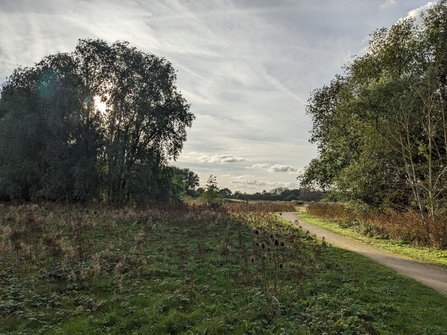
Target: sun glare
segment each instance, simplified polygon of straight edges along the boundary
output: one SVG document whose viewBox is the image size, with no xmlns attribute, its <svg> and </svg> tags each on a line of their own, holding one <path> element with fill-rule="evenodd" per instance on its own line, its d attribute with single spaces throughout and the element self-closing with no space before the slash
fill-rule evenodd
<svg viewBox="0 0 447 335">
<path fill-rule="evenodd" d="M 101 113 L 105 114 L 107 109 L 107 104 L 101 101 L 101 97 L 99 96 L 95 96 L 94 99 L 94 104 L 97 110 L 98 109 Z"/>
</svg>

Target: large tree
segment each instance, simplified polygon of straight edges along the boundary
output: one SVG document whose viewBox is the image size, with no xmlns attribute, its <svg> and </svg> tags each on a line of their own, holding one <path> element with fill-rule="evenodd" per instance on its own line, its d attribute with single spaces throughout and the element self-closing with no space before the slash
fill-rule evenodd
<svg viewBox="0 0 447 335">
<path fill-rule="evenodd" d="M 401 208 L 411 207 L 419 210 L 423 217 L 434 217 L 445 204 L 447 193 L 447 119 L 446 110 L 447 88 L 447 0 L 442 0 L 430 8 L 424 16 L 422 25 L 418 25 L 414 19 L 400 20 L 389 29 L 382 28 L 372 33 L 368 52 L 345 65 L 344 75 L 337 77 L 330 85 L 314 91 L 309 101 L 307 111 L 313 120 L 312 141 L 318 144 L 319 157 L 312 161 L 301 179 L 302 186 L 318 186 L 332 191 L 339 197 L 362 201 L 375 206 L 390 205 Z"/>
<path fill-rule="evenodd" d="M 110 201 L 164 199 L 168 197 L 164 192 L 167 175 L 167 162 L 177 158 L 186 139 L 186 128 L 191 127 L 194 116 L 189 111 L 189 106 L 175 85 L 176 77 L 174 68 L 166 59 L 142 52 L 129 46 L 127 42 L 117 42 L 110 45 L 102 40 L 80 40 L 75 50 L 70 53 L 59 53 L 46 57 L 30 68 L 17 68 L 1 87 L 0 110 L 0 193 L 31 199 L 35 198 L 58 199 L 62 198 L 79 199 L 98 198 Z"/>
</svg>

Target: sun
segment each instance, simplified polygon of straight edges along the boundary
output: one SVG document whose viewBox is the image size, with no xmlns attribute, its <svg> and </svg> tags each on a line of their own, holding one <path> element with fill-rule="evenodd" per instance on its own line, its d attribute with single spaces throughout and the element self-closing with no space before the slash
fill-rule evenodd
<svg viewBox="0 0 447 335">
<path fill-rule="evenodd" d="M 106 114 L 107 110 L 107 104 L 101 101 L 101 97 L 99 96 L 94 96 L 93 101 L 94 99 L 94 104 L 96 109 L 100 111 L 102 114 Z"/>
</svg>

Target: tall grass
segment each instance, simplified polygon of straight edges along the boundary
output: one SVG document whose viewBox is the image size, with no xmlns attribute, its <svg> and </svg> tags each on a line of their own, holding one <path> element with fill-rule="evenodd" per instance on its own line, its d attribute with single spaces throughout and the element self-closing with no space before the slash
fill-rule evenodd
<svg viewBox="0 0 447 335">
<path fill-rule="evenodd" d="M 447 246 L 447 215 L 439 216 L 433 219 L 422 217 L 419 213 L 412 211 L 401 212 L 393 211 L 389 211 L 386 213 L 370 210 L 364 206 L 356 204 L 350 204 L 346 205 L 335 203 L 310 203 L 307 209 L 308 213 L 315 216 L 335 220 L 340 226 L 347 227 L 353 227 L 362 234 L 371 237 L 397 240 L 406 243 L 440 249 L 445 249 Z"/>
</svg>

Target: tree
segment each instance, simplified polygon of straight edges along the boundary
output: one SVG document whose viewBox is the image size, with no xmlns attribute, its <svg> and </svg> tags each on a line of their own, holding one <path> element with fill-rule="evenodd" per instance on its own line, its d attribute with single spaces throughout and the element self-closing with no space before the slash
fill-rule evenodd
<svg viewBox="0 0 447 335">
<path fill-rule="evenodd" d="M 283 192 L 289 189 L 286 187 L 278 187 L 273 189 L 268 193 L 280 195 Z"/>
<path fill-rule="evenodd" d="M 207 181 L 204 192 L 200 195 L 200 200 L 210 205 L 219 204 L 223 202 L 223 198 L 221 194 L 219 193 L 219 189 L 217 185 L 217 177 L 212 175 L 211 174 Z"/>
<path fill-rule="evenodd" d="M 200 198 L 200 197 L 205 191 L 206 190 L 202 187 L 198 187 L 196 191 L 195 190 L 195 195 Z"/>
<path fill-rule="evenodd" d="M 233 195 L 232 191 L 228 188 L 222 188 L 224 189 L 220 189 L 219 192 L 223 198 L 231 198 L 232 194 Z"/>
<path fill-rule="evenodd" d="M 177 159 L 186 138 L 186 128 L 191 127 L 194 116 L 189 111 L 189 106 L 175 86 L 176 73 L 169 61 L 151 54 L 147 54 L 129 46 L 127 42 L 119 42 L 109 45 L 103 40 L 80 40 L 74 52 L 49 55 L 31 68 L 17 68 L 2 86 L 0 102 L 0 175 L 9 189 L 19 189 L 22 197 L 28 199 L 42 198 L 49 199 L 67 198 L 85 200 L 92 198 L 118 202 L 169 198 L 168 192 L 164 192 L 173 175 L 167 168 L 168 161 Z M 98 109 L 98 100 L 105 104 L 105 110 Z"/>
<path fill-rule="evenodd" d="M 200 182 L 199 176 L 195 173 L 187 168 L 181 169 L 176 167 L 172 167 L 173 171 L 175 175 L 183 185 L 184 189 L 184 193 L 190 196 L 195 196 L 196 192 L 196 187 L 200 186 L 199 180 Z"/>
<path fill-rule="evenodd" d="M 99 126 L 99 119 L 93 115 L 86 119 L 87 107 L 83 101 L 80 78 L 76 71 L 76 63 L 72 58 L 64 54 L 58 54 L 44 59 L 33 68 L 17 68 L 2 86 L 0 103 L 4 114 L 0 122 L 0 172 L 2 177 L 15 188 L 20 189 L 20 196 L 26 199 L 35 198 L 57 199 L 69 197 L 85 199 L 87 194 L 93 195 L 98 187 L 98 174 L 91 170 L 94 157 L 100 146 L 100 134 L 92 129 Z M 87 174 L 84 173 L 86 169 L 90 170 Z"/>
<path fill-rule="evenodd" d="M 433 218 L 444 207 L 447 196 L 447 111 L 446 107 L 447 97 L 447 43 L 447 0 L 441 0 L 430 8 L 424 16 L 422 25 L 417 25 L 413 19 L 400 20 L 389 29 L 379 29 L 372 34 L 368 51 L 365 55 L 354 59 L 346 65 L 344 75 L 336 77 L 330 85 L 314 91 L 311 96 L 307 110 L 313 121 L 311 142 L 317 143 L 320 155 L 311 162 L 306 171 L 300 178 L 301 186 L 327 189 L 337 196 L 352 200 L 359 200 L 377 207 L 390 205 L 399 208 L 413 208 L 418 210 L 424 218 Z"/>
</svg>

